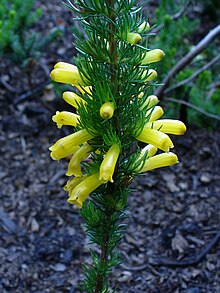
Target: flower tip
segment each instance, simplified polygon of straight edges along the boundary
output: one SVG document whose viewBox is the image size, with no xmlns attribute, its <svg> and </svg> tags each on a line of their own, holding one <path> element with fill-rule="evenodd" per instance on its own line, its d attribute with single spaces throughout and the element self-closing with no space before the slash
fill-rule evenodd
<svg viewBox="0 0 220 293">
<path fill-rule="evenodd" d="M 114 114 L 114 106 L 113 102 L 107 102 L 103 104 L 100 109 L 100 116 L 104 119 L 110 119 Z"/>
</svg>

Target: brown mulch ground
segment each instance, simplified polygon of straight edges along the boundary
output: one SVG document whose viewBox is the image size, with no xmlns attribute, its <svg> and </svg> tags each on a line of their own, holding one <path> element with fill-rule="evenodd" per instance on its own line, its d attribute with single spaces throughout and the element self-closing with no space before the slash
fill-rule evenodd
<svg viewBox="0 0 220 293">
<path fill-rule="evenodd" d="M 0 238 L 0 293 L 10 292 L 14 293 L 79 292 L 77 288 L 83 278 L 82 262 L 90 263 L 88 243 L 82 228 L 82 220 L 76 207 L 66 203 L 67 196 L 62 188 L 67 179 L 65 176 L 67 163 L 64 159 L 59 163 L 51 160 L 48 149 L 58 138 L 65 135 L 65 130 L 57 130 L 51 121 L 51 117 L 56 110 L 62 110 L 64 106 L 62 102 L 56 99 L 50 85 L 43 93 L 31 95 L 24 99 L 18 98 L 29 90 L 27 79 L 20 69 L 2 58 L 0 72 L 4 82 L 0 84 Z M 120 249 L 124 257 L 124 263 L 114 270 L 111 278 L 113 287 L 118 286 L 118 292 L 141 293 L 169 293 L 215 293 L 220 292 L 220 226 L 220 135 L 218 130 L 210 132 L 206 130 L 189 128 L 185 137 L 174 138 L 175 150 L 181 162 L 176 166 L 149 172 L 131 186 L 137 190 L 129 197 L 129 212 L 127 232 Z M 33 89 L 48 80 L 47 73 L 60 56 L 65 56 L 64 60 L 68 60 L 74 53 L 70 42 L 66 45 L 64 36 L 56 45 L 52 45 L 37 64 L 36 74 L 33 78 Z M 39 1 L 44 10 L 45 30 L 58 23 L 66 29 L 66 23 L 71 23 L 71 14 L 59 6 L 61 1 L 54 1 L 53 5 L 44 1 Z M 64 15 L 67 22 L 63 24 L 61 20 Z M 169 262 L 168 265 L 161 265 L 162 262 Z"/>
</svg>

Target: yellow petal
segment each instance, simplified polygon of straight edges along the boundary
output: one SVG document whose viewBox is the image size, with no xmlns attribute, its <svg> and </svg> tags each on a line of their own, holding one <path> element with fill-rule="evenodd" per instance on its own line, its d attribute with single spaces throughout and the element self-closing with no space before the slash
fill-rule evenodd
<svg viewBox="0 0 220 293">
<path fill-rule="evenodd" d="M 96 173 L 86 178 L 81 182 L 70 192 L 70 196 L 68 200 L 68 202 L 72 204 L 76 204 L 81 209 L 84 202 L 91 192 L 92 192 L 102 184 L 105 182 L 99 180 L 99 173 Z"/>
<path fill-rule="evenodd" d="M 144 147 L 141 151 L 139 158 L 140 160 L 147 152 L 147 158 L 149 158 L 155 155 L 157 151 L 157 148 L 154 146 L 150 144 L 148 144 L 148 145 Z"/>
<path fill-rule="evenodd" d="M 73 92 L 67 91 L 63 93 L 63 98 L 67 103 L 71 105 L 77 109 L 78 109 L 78 105 L 80 105 L 80 103 L 84 103 L 82 104 L 86 103 L 83 99 Z"/>
<path fill-rule="evenodd" d="M 77 150 L 79 145 L 93 138 L 93 136 L 88 133 L 85 129 L 79 131 L 62 138 L 57 141 L 54 145 L 49 148 L 50 151 L 51 149 L 51 157 L 55 160 L 60 160 L 60 159 L 72 154 Z"/>
<path fill-rule="evenodd" d="M 143 33 L 149 30 L 150 28 L 150 24 L 148 22 L 144 21 L 138 28 L 138 33 Z"/>
<path fill-rule="evenodd" d="M 53 121 L 57 123 L 57 127 L 60 128 L 64 125 L 75 126 L 79 123 L 80 116 L 76 114 L 66 111 L 61 111 L 63 112 L 56 111 L 56 116 L 55 114 L 52 118 Z"/>
<path fill-rule="evenodd" d="M 166 134 L 156 130 L 144 127 L 141 133 L 136 139 L 143 142 L 151 144 L 160 149 L 166 152 L 168 152 L 170 148 L 174 148 L 173 144 L 168 135 L 166 135 Z"/>
<path fill-rule="evenodd" d="M 157 104 L 159 101 L 157 97 L 158 96 L 153 95 L 148 96 L 147 98 L 140 108 L 141 110 L 145 108 L 145 107 L 150 108 Z"/>
<path fill-rule="evenodd" d="M 88 157 L 92 150 L 92 148 L 88 143 L 84 143 L 73 155 L 68 165 L 68 170 L 66 174 L 67 176 L 71 176 L 73 175 L 76 177 L 80 177 L 82 176 L 81 165 L 80 165 L 82 161 Z"/>
<path fill-rule="evenodd" d="M 163 167 L 170 166 L 178 163 L 178 158 L 174 153 L 170 152 L 168 153 L 163 153 L 152 157 L 146 160 L 145 164 L 144 165 L 140 171 L 140 172 L 144 172 L 158 168 Z"/>
<path fill-rule="evenodd" d="M 145 70 L 142 75 L 143 80 L 146 82 L 154 80 L 157 76 L 157 72 L 156 71 L 152 69 L 147 69 L 149 70 Z"/>
<path fill-rule="evenodd" d="M 155 121 L 151 122 L 147 122 L 145 125 L 145 127 L 153 129 L 158 130 L 161 132 L 178 135 L 182 135 L 185 133 L 186 129 L 186 127 L 184 123 L 178 120 L 166 119 L 162 119 Z"/>
<path fill-rule="evenodd" d="M 109 119 L 113 116 L 114 112 L 114 103 L 112 102 L 107 102 L 103 104 L 100 109 L 100 116 L 104 119 Z"/>
<path fill-rule="evenodd" d="M 52 70 L 50 75 L 52 80 L 56 81 L 57 82 L 69 84 L 76 85 L 82 84 L 80 85 L 86 85 L 86 81 L 82 79 L 78 71 L 71 70 L 67 69 L 59 68 L 57 68 Z"/>
<path fill-rule="evenodd" d="M 157 62 L 163 59 L 165 55 L 163 51 L 159 49 L 153 49 L 155 50 L 148 51 L 144 56 L 143 60 L 141 62 L 142 65 L 146 65 L 152 63 Z"/>
<path fill-rule="evenodd" d="M 55 64 L 54 69 L 61 68 L 59 69 L 64 69 L 72 71 L 78 72 L 78 70 L 76 66 L 72 64 L 64 62 L 59 62 Z"/>
<path fill-rule="evenodd" d="M 149 121 L 154 121 L 158 119 L 162 116 L 163 116 L 164 112 L 162 108 L 163 107 L 158 106 L 156 106 L 152 109 L 150 109 L 146 112 L 146 116 L 144 116 L 150 119 L 147 121 L 151 122 Z"/>
<path fill-rule="evenodd" d="M 80 183 L 86 178 L 88 177 L 87 173 L 86 175 L 84 175 L 81 177 L 77 177 L 71 178 L 71 179 L 67 181 L 66 185 L 64 186 L 64 190 L 69 192 L 69 195 L 71 191 Z"/>
<path fill-rule="evenodd" d="M 105 157 L 102 162 L 100 168 L 100 174 L 99 178 L 100 180 L 102 179 L 106 181 L 106 182 L 109 181 L 113 182 L 113 179 L 112 179 L 117 161 L 120 153 L 120 148 L 118 144 L 113 144 L 108 151 L 105 156 Z"/>
<path fill-rule="evenodd" d="M 141 42 L 142 38 L 138 33 L 128 33 L 127 36 L 127 42 L 131 44 L 137 44 Z"/>
</svg>

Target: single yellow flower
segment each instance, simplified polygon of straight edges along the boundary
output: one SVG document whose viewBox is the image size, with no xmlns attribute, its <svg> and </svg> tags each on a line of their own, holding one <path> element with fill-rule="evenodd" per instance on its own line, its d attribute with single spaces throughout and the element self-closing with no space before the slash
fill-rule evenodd
<svg viewBox="0 0 220 293">
<path fill-rule="evenodd" d="M 107 102 L 103 104 L 100 109 L 100 116 L 104 119 L 109 119 L 113 116 L 115 108 L 114 110 L 114 103 L 112 102 Z"/>
<path fill-rule="evenodd" d="M 68 202 L 72 204 L 76 204 L 81 209 L 84 202 L 91 192 L 92 192 L 102 184 L 104 183 L 103 181 L 99 180 L 99 173 L 92 174 L 94 175 L 89 176 L 82 181 L 74 188 L 70 191 L 70 198 L 69 196 Z"/>
<path fill-rule="evenodd" d="M 126 39 L 128 43 L 133 44 L 137 44 L 141 42 L 142 38 L 138 33 L 128 33 L 127 35 L 127 39 Z"/>
<path fill-rule="evenodd" d="M 56 116 L 55 114 L 52 118 L 53 121 L 57 123 L 57 127 L 60 128 L 64 125 L 75 126 L 79 123 L 80 116 L 76 114 L 66 111 L 61 111 L 63 112 L 56 111 Z"/>
<path fill-rule="evenodd" d="M 140 135 L 136 137 L 137 140 L 154 145 L 156 147 L 166 152 L 168 152 L 170 148 L 173 148 L 174 146 L 171 140 L 167 134 L 166 136 L 166 134 L 156 130 L 144 127 Z"/>
<path fill-rule="evenodd" d="M 158 168 L 163 167 L 170 166 L 178 163 L 178 158 L 174 153 L 170 152 L 166 153 L 163 153 L 152 157 L 146 160 L 144 165 L 140 171 L 138 172 L 144 172 Z"/>
<path fill-rule="evenodd" d="M 137 30 L 138 33 L 143 33 L 149 30 L 150 28 L 150 24 L 148 22 L 144 21 L 138 28 L 138 32 Z"/>
<path fill-rule="evenodd" d="M 48 149 L 51 150 L 51 155 L 52 159 L 57 160 L 59 160 L 72 154 L 79 148 L 78 146 L 83 143 L 93 138 L 94 137 L 90 134 L 84 129 L 83 129 L 60 139 L 53 145 Z"/>
<path fill-rule="evenodd" d="M 160 61 L 164 58 L 165 55 L 163 51 L 159 49 L 155 49 L 150 51 L 149 51 L 145 53 L 144 57 L 141 62 L 142 65 L 146 65 L 152 63 Z"/>
<path fill-rule="evenodd" d="M 145 70 L 142 75 L 143 81 L 147 82 L 150 81 L 154 80 L 157 76 L 157 72 L 156 71 L 152 69 L 147 69 L 149 70 Z"/>
<path fill-rule="evenodd" d="M 147 98 L 140 108 L 141 110 L 145 108 L 145 107 L 150 108 L 157 104 L 159 101 L 157 97 L 158 96 L 153 95 L 148 96 Z"/>
<path fill-rule="evenodd" d="M 52 70 L 50 75 L 51 79 L 57 82 L 69 84 L 76 85 L 86 85 L 87 81 L 86 83 L 85 77 L 83 80 L 81 77 L 78 71 L 74 70 L 67 69 L 63 68 L 57 68 Z"/>
<path fill-rule="evenodd" d="M 147 151 L 147 158 L 149 158 L 155 155 L 157 151 L 157 149 L 154 145 L 148 144 L 148 145 L 144 147 L 141 151 L 139 158 L 140 160 L 146 153 Z"/>
<path fill-rule="evenodd" d="M 149 122 L 146 123 L 145 126 L 147 128 L 158 130 L 161 132 L 167 133 L 169 134 L 182 135 L 185 133 L 186 129 L 186 127 L 184 123 L 178 120 L 166 119 L 160 119 L 160 120 Z"/>
<path fill-rule="evenodd" d="M 120 148 L 118 144 L 113 144 L 107 152 L 104 159 L 103 160 L 100 167 L 100 174 L 99 178 L 100 180 L 103 179 L 103 180 L 113 182 L 113 179 L 112 179 L 117 161 L 120 153 Z"/>
<path fill-rule="evenodd" d="M 74 177 L 68 180 L 65 186 L 64 185 L 64 190 L 68 192 L 70 196 L 70 192 L 80 183 L 86 178 L 90 175 L 87 174 L 85 175 L 84 175 L 81 177 Z"/>
<path fill-rule="evenodd" d="M 73 175 L 76 177 L 80 177 L 82 176 L 81 165 L 80 165 L 82 161 L 88 157 L 91 152 L 93 148 L 87 143 L 84 143 L 73 155 L 68 165 L 68 170 L 66 174 L 67 176 L 71 176 Z"/>
<path fill-rule="evenodd" d="M 58 69 L 64 69 L 74 71 L 78 73 L 78 69 L 75 65 L 65 62 L 59 62 L 55 64 L 54 69 L 60 68 Z"/>
<path fill-rule="evenodd" d="M 80 103 L 86 104 L 84 103 L 86 103 L 83 99 L 73 92 L 69 91 L 67 91 L 63 93 L 63 98 L 67 103 L 71 105 L 77 109 L 78 109 L 78 105 L 80 105 Z"/>
<path fill-rule="evenodd" d="M 157 106 L 156 105 L 153 109 L 149 109 L 146 113 L 146 116 L 144 117 L 149 117 L 149 118 L 148 122 L 154 121 L 162 117 L 160 116 L 163 116 L 164 112 L 162 108 L 163 107 Z"/>
</svg>

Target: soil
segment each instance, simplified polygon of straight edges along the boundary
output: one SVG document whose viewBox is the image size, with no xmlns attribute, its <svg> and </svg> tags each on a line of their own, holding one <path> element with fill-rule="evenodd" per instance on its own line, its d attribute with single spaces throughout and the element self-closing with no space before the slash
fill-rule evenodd
<svg viewBox="0 0 220 293">
<path fill-rule="evenodd" d="M 52 85 L 48 82 L 48 73 L 61 56 L 70 61 L 74 53 L 72 48 L 70 36 L 67 42 L 64 35 L 57 43 L 50 46 L 36 65 L 31 88 L 26 75 L 22 71 L 20 67 L 1 57 L 0 110 L 0 268 L 0 292 L 25 293 L 68 292 L 75 293 L 80 292 L 78 288 L 83 278 L 82 263 L 91 263 L 88 241 L 83 230 L 83 223 L 77 208 L 66 203 L 67 195 L 63 189 L 67 179 L 65 175 L 68 161 L 63 160 L 58 163 L 50 158 L 48 148 L 59 138 L 67 134 L 66 130 L 57 130 L 51 119 L 56 110 L 62 110 L 66 107 L 62 101 L 55 96 Z M 139 293 L 180 293 L 220 293 L 220 204 L 220 135 L 218 130 L 210 131 L 189 127 L 186 135 L 173 139 L 180 163 L 175 166 L 148 172 L 132 185 L 135 190 L 129 197 L 129 212 L 127 222 L 127 232 L 120 246 L 120 250 L 124 257 L 124 262 L 114 270 L 111 276 L 112 287 L 118 287 L 118 292 Z M 58 24 L 63 26 L 65 34 L 71 34 L 67 24 L 71 23 L 71 14 L 56 0 L 52 4 L 38 1 L 44 12 L 43 17 L 46 30 Z"/>
</svg>

